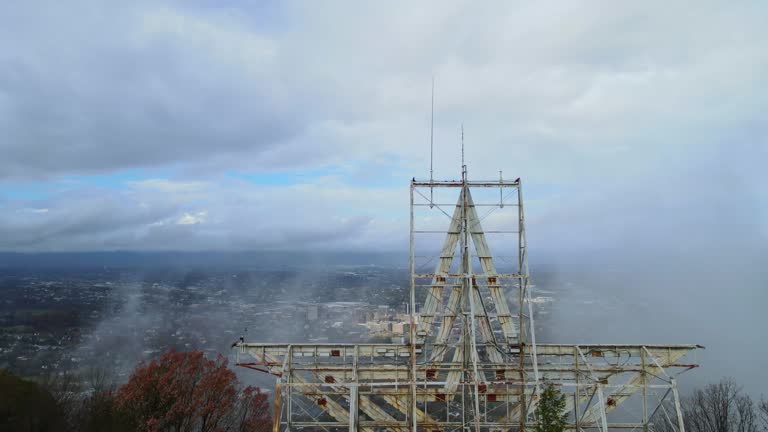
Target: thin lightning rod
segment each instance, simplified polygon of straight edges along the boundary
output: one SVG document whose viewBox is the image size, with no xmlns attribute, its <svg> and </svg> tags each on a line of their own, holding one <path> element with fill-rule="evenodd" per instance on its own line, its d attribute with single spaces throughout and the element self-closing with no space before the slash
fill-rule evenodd
<svg viewBox="0 0 768 432">
<path fill-rule="evenodd" d="M 461 127 L 461 155 L 462 169 L 465 165 L 464 160 L 464 127 L 462 122 Z"/>
<path fill-rule="evenodd" d="M 433 147 L 434 125 L 434 77 L 432 77 L 431 103 L 431 114 L 430 137 L 430 183 L 433 179 Z"/>
<path fill-rule="evenodd" d="M 431 98 L 431 113 L 430 136 L 430 184 L 433 183 L 433 147 L 434 125 L 434 76 L 432 77 Z M 434 187 L 430 186 L 430 208 L 432 208 L 434 200 L 433 197 L 433 188 Z"/>
</svg>

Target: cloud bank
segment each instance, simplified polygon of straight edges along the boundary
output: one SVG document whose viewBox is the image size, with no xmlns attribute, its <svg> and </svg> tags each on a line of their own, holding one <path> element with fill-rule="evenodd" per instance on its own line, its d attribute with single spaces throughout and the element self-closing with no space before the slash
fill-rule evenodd
<svg viewBox="0 0 768 432">
<path fill-rule="evenodd" d="M 221 7 L 187 2 L 134 2 L 117 6 L 84 0 L 53 5 L 37 1 L 0 5 L 0 249 L 14 251 L 98 250 L 222 250 L 288 248 L 404 250 L 407 246 L 407 181 L 428 175 L 429 82 L 436 77 L 435 177 L 456 178 L 459 173 L 459 126 L 464 123 L 470 177 L 495 176 L 498 171 L 525 179 L 530 241 L 545 254 L 565 254 L 582 249 L 613 250 L 632 244 L 649 253 L 734 249 L 763 254 L 768 234 L 768 197 L 764 189 L 768 136 L 764 113 L 768 107 L 766 5 L 759 3 L 725 4 L 717 2 L 632 4 L 583 2 L 473 4 L 466 2 L 359 4 L 343 2 L 231 3 Z"/>
</svg>

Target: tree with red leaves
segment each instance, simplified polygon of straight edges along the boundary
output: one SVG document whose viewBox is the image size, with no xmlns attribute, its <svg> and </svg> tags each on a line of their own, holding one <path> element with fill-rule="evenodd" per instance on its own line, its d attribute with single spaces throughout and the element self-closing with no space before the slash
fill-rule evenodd
<svg viewBox="0 0 768 432">
<path fill-rule="evenodd" d="M 227 360 L 220 355 L 215 361 L 206 358 L 201 351 L 187 352 L 168 351 L 162 357 L 147 364 L 143 363 L 135 370 L 126 384 L 120 388 L 117 399 L 120 408 L 128 414 L 140 431 L 153 432 L 194 432 L 269 431 L 271 423 L 267 398 L 258 388 L 248 386 L 241 390 L 235 375 L 227 366 Z"/>
</svg>

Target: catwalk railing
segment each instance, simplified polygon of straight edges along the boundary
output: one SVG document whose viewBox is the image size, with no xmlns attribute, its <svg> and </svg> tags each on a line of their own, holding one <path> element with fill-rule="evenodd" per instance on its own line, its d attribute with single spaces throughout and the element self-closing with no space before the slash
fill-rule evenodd
<svg viewBox="0 0 768 432">
<path fill-rule="evenodd" d="M 380 344 L 261 344 L 239 343 L 236 350 L 238 365 L 276 375 L 276 429 L 319 428 L 330 430 L 409 430 L 415 415 L 419 430 L 442 431 L 461 429 L 462 425 L 478 423 L 481 430 L 506 430 L 519 428 L 521 412 L 520 395 L 525 394 L 528 400 L 526 416 L 536 410 L 535 381 L 520 380 L 520 376 L 533 376 L 532 365 L 526 364 L 524 373 L 509 363 L 483 362 L 479 367 L 482 380 L 478 391 L 481 419 L 458 418 L 473 413 L 463 409 L 474 383 L 450 377 L 468 375 L 462 362 L 417 362 L 415 380 L 411 374 L 410 345 Z M 580 345 L 538 344 L 537 348 L 538 369 L 541 382 L 554 384 L 565 395 L 569 429 L 650 429 L 655 413 L 662 409 L 678 429 L 682 429 L 675 409 L 678 399 L 675 376 L 698 365 L 687 357 L 698 345 Z M 617 409 L 636 398 L 632 411 L 638 413 L 636 419 Z M 416 410 L 412 412 L 412 384 L 416 385 Z M 526 423 L 528 427 L 536 427 L 535 419 Z"/>
</svg>

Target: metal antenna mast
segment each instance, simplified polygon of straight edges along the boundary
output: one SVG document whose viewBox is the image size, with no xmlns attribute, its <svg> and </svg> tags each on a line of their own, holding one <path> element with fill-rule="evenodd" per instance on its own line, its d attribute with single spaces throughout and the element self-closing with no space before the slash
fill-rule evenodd
<svg viewBox="0 0 768 432">
<path fill-rule="evenodd" d="M 464 127 L 462 122 L 461 127 L 461 161 L 462 169 L 463 169 L 465 165 L 464 160 Z"/>
<path fill-rule="evenodd" d="M 433 147 L 434 125 L 434 76 L 432 77 L 431 98 L 431 112 L 430 135 L 430 183 L 434 182 L 433 181 Z M 433 190 L 430 186 L 430 208 L 434 208 Z"/>
</svg>

